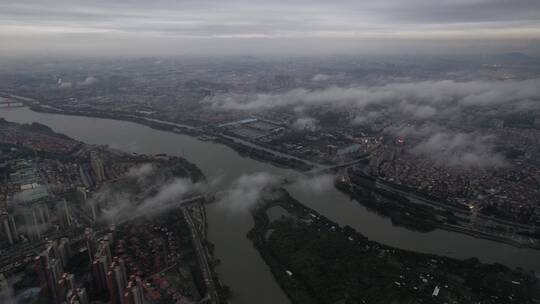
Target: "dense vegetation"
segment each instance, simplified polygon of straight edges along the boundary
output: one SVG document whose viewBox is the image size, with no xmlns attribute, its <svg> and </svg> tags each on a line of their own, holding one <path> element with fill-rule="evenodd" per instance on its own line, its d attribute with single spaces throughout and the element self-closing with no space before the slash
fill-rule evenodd
<svg viewBox="0 0 540 304">
<path fill-rule="evenodd" d="M 286 195 L 281 199 L 270 203 L 254 212 L 256 226 L 249 235 L 265 260 L 270 266 L 278 281 L 294 303 L 491 303 L 537 303 L 533 298 L 538 299 L 538 284 L 533 275 L 511 270 L 504 266 L 483 264 L 474 258 L 464 261 L 394 249 L 368 240 L 349 227 L 341 228 L 313 211 L 304 207 Z M 271 222 L 266 215 L 266 209 L 278 204 L 291 214 Z M 441 289 L 438 296 L 431 296 L 436 287 Z"/>
</svg>

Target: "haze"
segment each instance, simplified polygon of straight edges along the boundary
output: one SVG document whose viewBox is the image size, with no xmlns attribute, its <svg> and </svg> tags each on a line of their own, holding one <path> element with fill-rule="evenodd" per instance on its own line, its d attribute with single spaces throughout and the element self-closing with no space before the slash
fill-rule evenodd
<svg viewBox="0 0 540 304">
<path fill-rule="evenodd" d="M 540 2 L 533 0 L 457 0 L 430 1 L 426 0 L 352 1 L 252 1 L 241 0 L 227 1 L 145 1 L 139 0 L 115 2 L 99 0 L 85 1 L 53 1 L 23 0 L 19 1 L 3 1 L 0 5 L 0 54 L 10 57 L 20 55 L 103 56 L 215 55 L 299 55 L 356 54 L 480 54 L 512 51 L 536 55 L 540 49 Z"/>
</svg>

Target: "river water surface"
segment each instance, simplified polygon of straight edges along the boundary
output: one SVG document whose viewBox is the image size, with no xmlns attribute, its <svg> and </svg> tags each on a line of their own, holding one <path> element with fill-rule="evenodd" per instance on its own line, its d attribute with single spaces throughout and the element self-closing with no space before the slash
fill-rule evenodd
<svg viewBox="0 0 540 304">
<path fill-rule="evenodd" d="M 209 180 L 221 180 L 220 187 L 225 189 L 241 175 L 262 172 L 278 175 L 289 175 L 292 171 L 241 156 L 233 150 L 224 145 L 200 140 L 193 137 L 156 130 L 135 123 L 105 119 L 71 116 L 34 112 L 26 108 L 0 109 L 0 116 L 9 121 L 24 123 L 38 122 L 46 125 L 58 132 L 87 143 L 106 145 L 128 152 L 151 154 L 163 153 L 182 156 L 199 167 Z M 372 240 L 391 246 L 420 252 L 437 254 L 461 259 L 475 257 L 484 262 L 505 264 L 510 267 L 519 267 L 540 272 L 540 251 L 518 248 L 508 245 L 441 230 L 425 233 L 411 231 L 404 228 L 392 226 L 390 220 L 379 217 L 332 187 L 321 192 L 311 191 L 299 186 L 290 186 L 288 189 L 292 196 L 307 206 L 315 210 L 341 225 L 349 225 Z M 275 281 L 269 269 L 246 237 L 246 233 L 254 224 L 248 212 L 233 212 L 218 204 L 212 204 L 207 207 L 208 223 L 208 238 L 215 246 L 215 256 L 222 261 L 217 271 L 222 281 L 232 289 L 233 293 L 232 303 L 245 304 L 257 303 L 268 304 L 291 303 Z"/>
</svg>

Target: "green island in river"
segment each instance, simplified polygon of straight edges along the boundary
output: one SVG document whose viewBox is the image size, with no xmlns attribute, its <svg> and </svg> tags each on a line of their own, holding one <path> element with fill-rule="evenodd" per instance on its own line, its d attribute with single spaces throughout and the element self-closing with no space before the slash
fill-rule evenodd
<svg viewBox="0 0 540 304">
<path fill-rule="evenodd" d="M 248 236 L 271 269 L 273 274 L 293 303 L 301 304 L 306 303 L 497 303 L 539 303 L 540 295 L 539 283 L 533 273 L 528 273 L 520 269 L 512 270 L 500 264 L 484 264 L 475 259 L 459 260 L 435 255 L 418 253 L 394 248 L 369 240 L 348 226 L 342 227 L 303 205 L 290 196 L 285 189 L 271 189 L 252 211 L 255 224 Z"/>
</svg>

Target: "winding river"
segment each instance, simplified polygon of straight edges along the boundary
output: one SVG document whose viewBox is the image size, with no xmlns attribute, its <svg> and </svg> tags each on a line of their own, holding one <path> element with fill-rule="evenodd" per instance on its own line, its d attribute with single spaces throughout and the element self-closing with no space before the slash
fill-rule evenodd
<svg viewBox="0 0 540 304">
<path fill-rule="evenodd" d="M 26 108 L 0 109 L 0 116 L 10 121 L 24 123 L 38 122 L 46 125 L 59 132 L 86 143 L 106 145 L 129 152 L 152 154 L 163 153 L 182 156 L 194 163 L 202 170 L 209 180 L 221 180 L 220 187 L 226 188 L 241 175 L 260 172 L 281 175 L 289 174 L 291 171 L 242 156 L 224 145 L 199 140 L 193 137 L 155 130 L 143 125 L 129 122 L 106 119 L 70 116 L 34 112 Z M 540 272 L 540 251 L 518 248 L 504 244 L 441 230 L 425 233 L 416 232 L 393 226 L 389 220 L 380 217 L 333 188 L 319 192 L 309 191 L 299 186 L 290 186 L 288 189 L 293 197 L 341 225 L 349 225 L 371 239 L 384 244 L 414 251 L 437 254 L 461 259 L 475 257 L 484 262 L 504 264 L 511 267 L 519 267 Z M 291 303 L 275 281 L 269 269 L 246 237 L 246 233 L 253 225 L 251 217 L 246 211 L 231 211 L 218 204 L 212 204 L 207 207 L 208 219 L 208 236 L 210 241 L 215 244 L 215 254 L 222 262 L 217 270 L 222 281 L 232 289 L 233 293 L 232 303 L 246 304 L 250 303 L 272 304 Z"/>
</svg>

